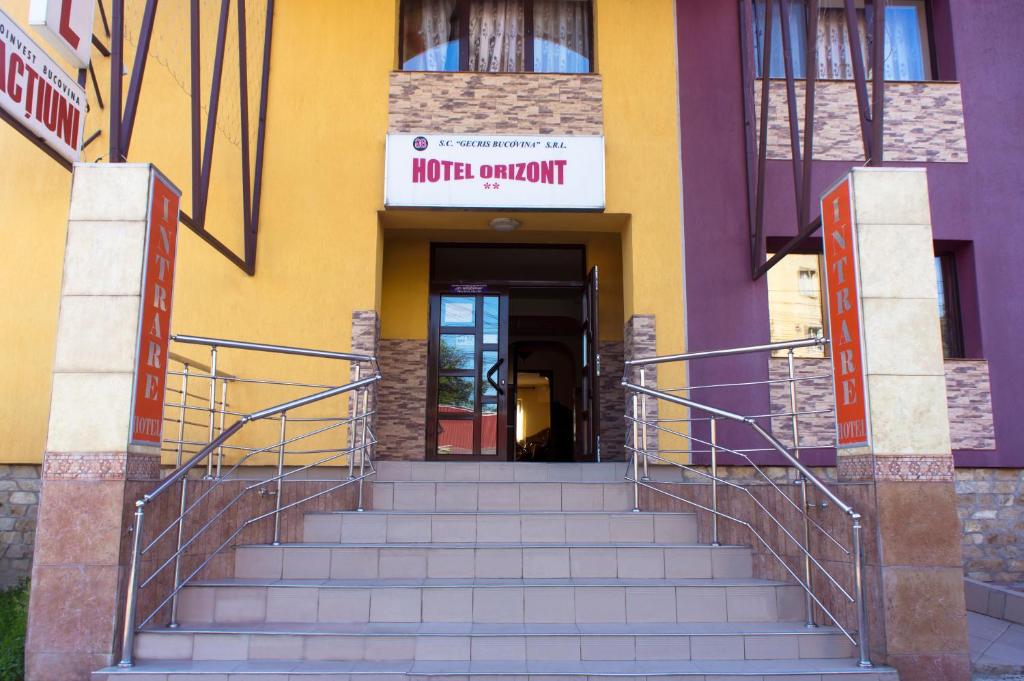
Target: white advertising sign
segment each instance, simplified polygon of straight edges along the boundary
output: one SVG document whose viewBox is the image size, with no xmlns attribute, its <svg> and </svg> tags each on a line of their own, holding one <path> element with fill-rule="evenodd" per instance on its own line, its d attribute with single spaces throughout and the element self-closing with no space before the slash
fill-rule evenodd
<svg viewBox="0 0 1024 681">
<path fill-rule="evenodd" d="M 10 116 L 15 125 L 20 125 L 70 162 L 79 161 L 85 119 L 86 97 L 84 88 L 65 72 L 19 27 L 4 12 L 0 11 L 0 108 Z"/>
<path fill-rule="evenodd" d="M 42 36 L 66 59 L 77 68 L 88 68 L 91 55 L 95 0 L 31 0 L 29 11 L 29 25 L 37 29 Z"/>
<path fill-rule="evenodd" d="M 600 136 L 549 136 L 403 134 L 387 135 L 385 193 L 385 206 L 392 207 L 561 209 L 602 210 L 605 202 L 604 169 L 604 138 Z"/>
</svg>

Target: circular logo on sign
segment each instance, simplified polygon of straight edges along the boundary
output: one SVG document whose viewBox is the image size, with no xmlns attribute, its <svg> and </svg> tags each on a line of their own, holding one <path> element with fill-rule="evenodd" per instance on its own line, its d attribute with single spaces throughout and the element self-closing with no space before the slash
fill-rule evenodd
<svg viewBox="0 0 1024 681">
<path fill-rule="evenodd" d="M 413 141 L 413 146 L 415 150 L 422 151 L 426 149 L 428 145 L 428 141 L 425 137 L 421 136 L 416 136 Z"/>
</svg>

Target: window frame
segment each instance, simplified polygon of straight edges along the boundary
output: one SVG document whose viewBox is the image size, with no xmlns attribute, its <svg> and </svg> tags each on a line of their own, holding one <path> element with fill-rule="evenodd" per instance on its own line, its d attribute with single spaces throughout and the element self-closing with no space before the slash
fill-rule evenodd
<svg viewBox="0 0 1024 681">
<path fill-rule="evenodd" d="M 587 31 L 591 54 L 588 56 L 590 69 L 586 72 L 563 72 L 534 71 L 534 42 L 535 38 L 534 27 L 534 0 L 523 0 L 524 44 L 523 58 L 524 70 L 495 72 L 469 70 L 469 32 L 470 4 L 475 0 L 455 0 L 459 23 L 458 37 L 459 43 L 459 62 L 457 71 L 427 71 L 402 68 L 405 62 L 404 45 L 406 10 L 406 0 L 401 0 L 399 5 L 398 40 L 398 71 L 426 73 L 538 73 L 552 75 L 583 75 L 596 73 L 595 64 L 594 17 L 594 0 L 585 0 L 588 22 Z"/>
<path fill-rule="evenodd" d="M 938 71 L 935 55 L 936 51 L 930 0 L 887 0 L 887 6 L 911 6 L 920 8 L 918 15 L 918 23 L 922 53 L 921 57 L 924 76 L 920 81 L 885 80 L 887 82 L 933 82 Z M 871 73 L 867 63 L 872 47 L 874 2 L 870 0 L 855 0 L 855 9 L 864 11 L 868 46 L 868 52 L 865 56 L 866 78 L 870 80 Z M 754 33 L 752 40 L 754 55 L 755 78 L 765 78 L 765 74 L 759 73 L 763 66 L 763 60 L 758 56 L 757 49 L 758 18 L 755 10 L 752 29 Z M 844 0 L 820 0 L 818 8 L 840 9 L 844 7 Z M 807 11 L 806 0 L 791 0 L 804 6 L 803 13 L 806 33 Z M 792 57 L 806 62 L 805 52 L 796 51 Z M 775 11 L 780 11 L 775 0 L 753 0 L 762 3 L 771 2 L 776 5 L 773 9 L 773 20 Z M 819 80 L 825 80 L 839 82 L 848 82 L 853 79 L 829 79 L 815 78 Z M 769 74 L 768 79 L 781 79 L 785 76 L 773 76 Z M 804 64 L 804 73 L 810 65 Z"/>
<path fill-rule="evenodd" d="M 942 302 L 946 310 L 947 326 L 949 330 L 949 354 L 945 353 L 945 344 L 946 338 L 942 338 L 944 346 L 943 351 L 944 359 L 964 359 L 966 356 L 962 312 L 961 314 L 959 287 L 956 263 L 956 254 L 951 252 L 937 252 L 933 255 L 938 262 L 938 270 L 941 274 L 942 280 Z M 941 331 L 941 317 L 940 319 L 940 333 Z"/>
</svg>

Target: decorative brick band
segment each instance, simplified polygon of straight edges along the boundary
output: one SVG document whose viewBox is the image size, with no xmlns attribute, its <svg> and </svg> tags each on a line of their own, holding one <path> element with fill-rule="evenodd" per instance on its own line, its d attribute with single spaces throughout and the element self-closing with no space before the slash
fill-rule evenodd
<svg viewBox="0 0 1024 681">
<path fill-rule="evenodd" d="M 630 317 L 625 326 L 624 341 L 625 356 L 626 360 L 656 356 L 656 315 L 643 314 Z M 648 387 L 657 387 L 657 365 L 644 368 L 644 384 Z M 646 402 L 646 415 L 649 420 L 654 420 L 658 418 L 659 408 L 658 400 L 649 398 Z M 658 450 L 659 433 L 656 429 L 648 428 L 648 450 Z M 640 384 L 640 369 L 635 367 L 628 374 L 629 380 L 635 384 Z M 626 409 L 631 410 L 631 405 L 624 405 Z"/>
<path fill-rule="evenodd" d="M 43 480 L 119 480 L 140 481 L 157 480 L 160 476 L 160 459 L 159 455 L 121 452 L 73 453 L 47 452 L 44 456 L 42 471 Z"/>
<path fill-rule="evenodd" d="M 892 82 L 885 85 L 885 159 L 891 161 L 918 162 L 968 162 L 968 157 L 960 83 L 944 82 Z M 816 98 L 814 141 L 814 158 L 820 160 L 862 161 L 864 153 L 861 140 L 856 95 L 853 81 L 818 81 L 815 88 Z M 791 159 L 786 87 L 784 80 L 772 80 L 769 103 L 767 156 L 771 159 Z M 804 81 L 797 81 L 795 91 L 802 124 L 803 103 L 805 88 Z M 760 116 L 761 83 L 759 79 L 755 84 L 755 115 Z"/>
<path fill-rule="evenodd" d="M 486 73 L 458 72 L 395 72 L 390 74 L 388 132 L 483 133 L 514 134 L 603 135 L 602 80 L 598 74 Z"/>
<path fill-rule="evenodd" d="M 911 482 L 937 482 L 952 481 L 954 476 L 954 467 L 952 455 L 883 455 L 879 456 L 871 454 L 841 455 L 837 458 L 838 478 L 843 481 L 864 481 L 869 480 Z"/>
</svg>

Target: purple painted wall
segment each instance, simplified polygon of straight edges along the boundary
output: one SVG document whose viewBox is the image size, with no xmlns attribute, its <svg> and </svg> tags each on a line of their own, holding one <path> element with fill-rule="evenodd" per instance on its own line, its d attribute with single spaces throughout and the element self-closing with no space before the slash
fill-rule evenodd
<svg viewBox="0 0 1024 681">
<path fill-rule="evenodd" d="M 944 245 L 957 245 L 967 355 L 989 361 L 997 451 L 955 451 L 957 465 L 1024 466 L 1024 420 L 1014 413 L 1024 402 L 1024 366 L 1019 348 L 1024 336 L 1024 246 L 1021 235 L 1024 231 L 1024 80 L 1019 72 L 1024 60 L 1024 4 L 1016 0 L 936 0 L 933 4 L 940 75 L 954 72 L 962 84 L 969 164 L 927 164 L 934 235 Z M 691 351 L 767 342 L 769 334 L 766 280 L 751 281 L 749 273 L 738 2 L 715 0 L 677 0 L 688 346 Z M 796 229 L 790 161 L 769 161 L 765 229 L 770 243 L 785 241 Z M 691 382 L 696 385 L 768 377 L 765 357 L 700 362 L 691 368 Z M 731 395 L 713 403 L 749 414 L 768 412 L 767 389 Z M 815 162 L 813 181 L 816 196 L 850 168 L 851 163 Z M 748 434 L 723 430 L 723 436 L 744 446 L 756 444 Z M 831 457 L 829 452 L 814 452 L 808 459 L 822 464 Z"/>
</svg>

